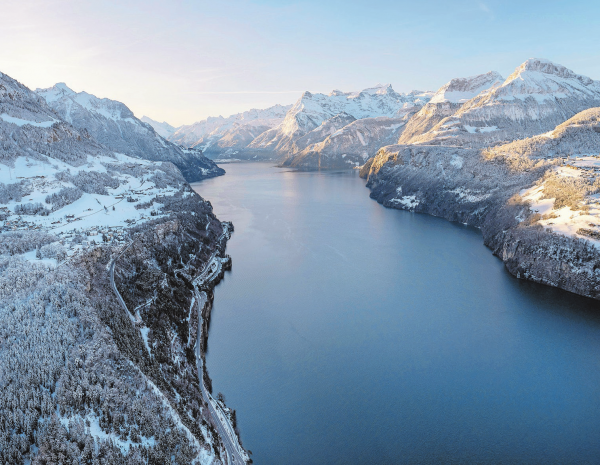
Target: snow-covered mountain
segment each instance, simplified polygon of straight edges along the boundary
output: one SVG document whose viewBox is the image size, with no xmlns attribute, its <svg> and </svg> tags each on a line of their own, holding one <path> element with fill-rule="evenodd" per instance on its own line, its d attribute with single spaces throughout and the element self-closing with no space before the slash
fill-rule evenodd
<svg viewBox="0 0 600 465">
<path fill-rule="evenodd" d="M 500 74 L 494 71 L 484 74 L 463 78 L 457 78 L 453 79 L 440 88 L 434 95 L 429 102 L 414 115 L 407 124 L 400 137 L 398 143 L 411 143 L 412 139 L 427 132 L 444 118 L 451 116 L 467 102 L 482 92 L 488 91 L 502 84 L 504 80 Z"/>
<path fill-rule="evenodd" d="M 178 129 L 165 122 L 166 121 L 160 122 L 156 121 L 146 116 L 141 117 L 141 121 L 148 124 L 153 127 L 157 134 L 166 139 L 167 139 Z"/>
<path fill-rule="evenodd" d="M 220 259 L 224 245 L 223 226 L 214 216 L 211 205 L 196 194 L 171 162 L 155 162 L 116 153 L 94 139 L 88 130 L 76 128 L 51 109 L 44 99 L 7 75 L 0 73 L 0 284 L 0 438 L 0 463 L 85 463 L 95 455 L 108 463 L 220 463 L 226 449 L 216 430 L 208 427 L 208 406 L 200 391 L 195 352 L 199 315 L 210 302 L 209 291 L 195 294 L 189 281 L 200 275 L 210 260 Z M 127 119 L 129 115 L 118 106 L 102 108 L 110 117 Z M 81 111 L 74 103 L 69 109 Z"/>
<path fill-rule="evenodd" d="M 546 132 L 583 110 L 600 105 L 600 82 L 575 73 L 563 66 L 541 59 L 529 59 L 517 68 L 501 85 L 482 92 L 462 105 L 455 114 L 442 120 L 428 132 L 411 140 L 412 143 L 472 146 L 483 146 L 492 145 L 502 141 L 510 141 Z"/>
<path fill-rule="evenodd" d="M 354 120 L 332 132 L 318 142 L 307 145 L 301 150 L 292 154 L 283 161 L 282 166 L 289 166 L 304 170 L 323 169 L 342 169 L 353 168 L 365 163 L 368 158 L 374 155 L 381 146 L 394 143 L 406 124 L 406 118 L 397 118 L 377 117 Z M 296 146 L 303 140 L 338 117 L 326 121 L 318 128 L 310 132 L 296 142 Z"/>
<path fill-rule="evenodd" d="M 164 139 L 149 125 L 136 118 L 129 108 L 123 103 L 105 98 L 100 99 L 86 92 L 75 92 L 63 83 L 59 83 L 49 89 L 37 89 L 36 93 L 45 99 L 48 105 L 65 121 L 80 129 L 85 129 L 99 142 L 113 151 L 140 158 L 155 161 L 169 161 L 176 165 L 187 180 L 191 182 L 224 174 L 224 170 L 202 155 L 201 150 L 185 149 Z"/>
<path fill-rule="evenodd" d="M 257 137 L 249 146 L 250 149 L 273 152 L 281 154 L 294 150 L 294 143 L 309 132 L 319 127 L 322 123 L 339 114 L 345 114 L 357 119 L 382 117 L 393 118 L 402 117 L 417 110 L 431 98 L 434 93 L 416 91 L 406 94 L 396 93 L 390 85 L 380 85 L 358 92 L 343 92 L 336 89 L 327 95 L 318 93 L 305 92 L 288 112 L 281 124 Z"/>
<path fill-rule="evenodd" d="M 221 116 L 208 118 L 190 125 L 181 126 L 169 137 L 170 141 L 188 147 L 196 147 L 213 156 L 217 156 L 222 153 L 229 153 L 246 148 L 256 137 L 265 131 L 281 123 L 291 106 L 276 105 L 265 109 L 254 109 L 225 118 Z"/>
<path fill-rule="evenodd" d="M 600 203 L 597 198 L 600 185 L 600 83 L 546 60 L 532 59 L 522 64 L 500 85 L 495 84 L 464 103 L 450 116 L 443 119 L 426 133 L 412 136 L 409 143 L 384 146 L 361 167 L 361 175 L 367 177 L 372 197 L 388 207 L 423 212 L 479 227 L 485 242 L 515 276 L 558 287 L 583 295 L 600 299 L 600 277 L 596 270 L 600 252 Z"/>
</svg>

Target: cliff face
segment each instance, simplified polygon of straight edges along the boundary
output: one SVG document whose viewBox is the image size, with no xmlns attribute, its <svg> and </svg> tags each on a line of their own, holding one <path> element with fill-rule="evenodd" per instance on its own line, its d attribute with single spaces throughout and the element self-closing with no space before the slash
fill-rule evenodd
<svg viewBox="0 0 600 465">
<path fill-rule="evenodd" d="M 201 298 L 196 291 L 193 282 L 216 251 L 222 254 L 226 240 L 221 238 L 223 226 L 214 216 L 209 204 L 191 196 L 173 202 L 165 208 L 178 210 L 168 220 L 143 225 L 132 230 L 132 244 L 117 261 L 115 269 L 115 279 L 117 287 L 130 312 L 116 324 L 119 319 L 107 315 L 107 324 L 111 327 L 121 349 L 127 353 L 131 347 L 137 347 L 144 362 L 145 374 L 165 393 L 184 425 L 198 438 L 207 435 L 213 439 L 211 452 L 217 457 L 221 457 L 224 451 L 206 403 L 203 399 L 200 381 L 203 374 L 198 372 L 196 361 L 196 348 L 200 316 L 212 306 L 212 289 L 218 280 L 206 287 Z"/>
<path fill-rule="evenodd" d="M 556 167 L 555 160 L 541 161 L 525 170 L 515 170 L 502 160 L 497 159 L 486 160 L 480 150 L 433 146 L 397 146 L 384 147 L 361 171 L 361 175 L 368 178 L 367 186 L 371 189 L 371 197 L 387 207 L 425 213 L 481 228 L 485 244 L 505 263 L 508 270 L 517 277 L 550 285 L 593 298 L 600 298 L 600 250 L 589 240 L 557 233 L 539 224 L 540 216 L 518 195 L 522 190 L 529 188 Z"/>
<path fill-rule="evenodd" d="M 118 304 L 111 287 L 105 259 L 90 267 L 95 278 L 92 282 L 90 292 L 94 301 L 109 301 L 111 305 L 100 304 L 99 316 L 110 330 L 113 340 L 122 356 L 131 361 L 160 392 L 172 415 L 199 448 L 190 451 L 187 459 L 176 463 L 189 463 L 199 458 L 201 463 L 220 463 L 227 454 L 218 418 L 211 411 L 201 383 L 211 389 L 211 380 L 203 367 L 214 288 L 231 264 L 230 258 L 224 255 L 230 225 L 219 222 L 212 213 L 211 205 L 193 194 L 182 198 L 164 199 L 164 208 L 172 212 L 168 218 L 146 223 L 130 230 L 130 245 L 117 255 L 114 270 L 115 285 L 127 309 Z M 216 259 L 219 265 L 213 269 L 208 266 Z M 208 268 L 211 279 L 197 279 L 206 275 Z M 242 463 L 249 459 L 243 451 Z M 224 411 L 236 413 L 223 405 Z M 159 456 L 162 451 L 151 451 Z M 196 356 L 202 357 L 199 364 Z"/>
</svg>

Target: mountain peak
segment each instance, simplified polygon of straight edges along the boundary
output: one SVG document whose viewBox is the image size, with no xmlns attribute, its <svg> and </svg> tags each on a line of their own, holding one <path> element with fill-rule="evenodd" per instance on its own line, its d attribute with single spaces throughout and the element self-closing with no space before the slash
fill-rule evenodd
<svg viewBox="0 0 600 465">
<path fill-rule="evenodd" d="M 58 82 L 60 83 L 56 83 L 53 87 L 56 89 L 61 90 L 67 93 L 72 93 L 72 94 L 76 93 L 63 82 Z"/>
<path fill-rule="evenodd" d="M 585 76 L 579 75 L 562 65 L 558 64 L 546 59 L 534 58 L 530 58 L 516 68 L 506 81 L 504 85 L 517 79 L 521 79 L 526 75 L 532 73 L 540 73 L 565 79 L 578 79 L 582 84 L 587 85 L 591 84 L 593 80 Z"/>
<path fill-rule="evenodd" d="M 393 88 L 391 84 L 379 84 L 379 83 L 374 86 L 355 93 L 356 97 L 362 94 L 375 95 L 384 95 L 388 94 L 393 95 L 396 93 Z"/>
<path fill-rule="evenodd" d="M 65 96 L 72 96 L 78 94 L 71 89 L 63 82 L 58 82 L 54 86 L 44 89 L 38 88 L 34 91 L 39 95 L 45 98 L 48 103 L 56 101 Z"/>
<path fill-rule="evenodd" d="M 502 76 L 497 71 L 491 71 L 487 73 L 463 78 L 454 78 L 439 89 L 430 101 L 432 103 L 440 103 L 444 102 L 457 103 L 463 103 L 479 94 L 480 92 L 501 84 L 503 80 Z"/>
</svg>

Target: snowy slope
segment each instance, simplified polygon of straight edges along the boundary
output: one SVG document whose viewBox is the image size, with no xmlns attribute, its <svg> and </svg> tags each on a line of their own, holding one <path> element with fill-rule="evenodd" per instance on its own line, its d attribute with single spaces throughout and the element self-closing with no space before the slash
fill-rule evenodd
<svg viewBox="0 0 600 465">
<path fill-rule="evenodd" d="M 153 162 L 113 152 L 100 144 L 84 129 L 79 130 L 59 118 L 49 107 L 46 100 L 5 75 L 0 75 L 0 107 L 2 111 L 0 122 L 0 136 L 5 141 L 0 160 L 0 200 L 3 212 L 2 229 L 10 231 L 40 229 L 54 231 L 58 236 L 76 228 L 80 233 L 110 226 L 121 229 L 126 226 L 148 220 L 160 207 L 153 198 L 185 190 L 185 181 L 175 166 L 166 162 Z M 111 105 L 98 110 L 114 118 L 129 118 L 123 105 Z M 59 99 L 48 98 L 51 104 Z"/>
<path fill-rule="evenodd" d="M 44 98 L 50 107 L 65 121 L 80 129 L 85 129 L 99 142 L 111 150 L 131 156 L 154 161 L 169 161 L 176 165 L 182 172 L 185 178 L 190 182 L 224 174 L 224 171 L 197 151 L 184 150 L 177 145 L 167 141 L 157 134 L 151 126 L 136 118 L 129 108 L 123 103 L 105 98 L 101 99 L 85 92 L 75 92 L 62 83 L 47 89 L 39 89 L 35 92 Z"/>
<path fill-rule="evenodd" d="M 263 132 L 281 123 L 291 105 L 284 106 L 276 105 L 265 109 L 254 109 L 225 118 L 221 116 L 208 118 L 190 125 L 181 126 L 170 136 L 169 140 L 188 147 L 197 147 L 205 151 L 217 153 L 229 150 L 245 148 L 252 140 Z"/>
<path fill-rule="evenodd" d="M 492 71 L 485 74 L 463 78 L 457 78 L 453 79 L 440 88 L 434 95 L 429 102 L 414 115 L 407 124 L 399 139 L 398 143 L 411 143 L 412 139 L 428 131 L 443 119 L 454 114 L 462 105 L 482 92 L 490 90 L 502 84 L 503 79 L 499 73 Z"/>
<path fill-rule="evenodd" d="M 596 155 L 600 154 L 600 108 L 596 107 L 581 112 L 559 125 L 555 129 L 543 134 L 497 146 L 488 151 L 488 156 L 501 157 L 521 158 L 526 157 L 530 159 L 553 158 L 567 159 L 569 157 Z"/>
<path fill-rule="evenodd" d="M 431 144 L 470 146 L 483 146 L 492 145 L 500 141 L 510 141 L 546 132 L 583 110 L 600 105 L 600 82 L 577 74 L 563 66 L 541 59 L 529 59 L 521 65 L 506 79 L 502 85 L 481 93 L 465 103 L 454 115 L 444 119 L 427 133 L 412 142 Z"/>
<path fill-rule="evenodd" d="M 141 117 L 141 121 L 148 124 L 153 127 L 157 134 L 166 139 L 167 139 L 178 129 L 163 121 L 162 123 L 154 120 L 146 116 Z"/>
<path fill-rule="evenodd" d="M 163 455 L 178 456 L 178 463 L 215 463 L 219 438 L 202 425 L 202 414 L 197 410 L 192 421 L 192 408 L 172 401 L 178 395 L 163 377 L 159 390 L 150 379 L 161 376 L 155 366 L 153 377 L 148 376 L 153 360 L 142 360 L 137 329 L 117 303 L 109 287 L 108 265 L 139 232 L 151 238 L 169 229 L 196 228 L 195 249 L 187 248 L 194 240 L 185 239 L 186 260 L 214 240 L 200 241 L 197 232 L 221 227 L 209 204 L 194 193 L 173 163 L 148 161 L 112 151 L 96 141 L 86 129 L 77 129 L 52 111 L 45 99 L 0 72 L 0 214 L 0 319 L 8 324 L 0 325 L 0 368 L 4 404 L 0 407 L 0 422 L 5 426 L 0 454 L 1 463 L 46 463 L 61 455 L 65 463 L 82 463 L 96 449 L 109 463 L 142 462 L 139 450 L 161 464 Z M 176 264 L 183 259 L 175 254 L 181 245 L 172 234 L 163 244 L 171 250 L 146 250 L 147 263 L 138 259 L 134 267 L 145 267 L 165 255 L 176 256 Z M 109 118 L 129 118 L 118 106 L 103 108 Z M 174 371 L 171 359 L 163 358 L 160 362 Z M 190 390 L 180 390 L 198 405 Z M 183 375 L 182 363 L 177 363 L 178 378 Z M 190 218 L 184 227 L 178 216 Z M 178 302 L 168 301 L 169 307 L 174 309 Z M 163 344 L 155 334 L 154 344 Z M 116 411 L 121 417 L 113 424 Z M 27 428 L 31 434 L 21 435 Z"/>
<path fill-rule="evenodd" d="M 343 92 L 336 89 L 327 95 L 318 93 L 305 92 L 289 111 L 281 124 L 275 128 L 264 133 L 251 143 L 249 148 L 259 150 L 265 150 L 283 153 L 292 149 L 294 142 L 309 132 L 317 128 L 325 121 L 341 113 L 349 115 L 356 119 L 380 117 L 401 117 L 415 111 L 427 102 L 432 96 L 432 92 L 424 92 L 414 91 L 408 94 L 401 94 L 394 91 L 391 85 L 380 85 L 358 92 Z"/>
<path fill-rule="evenodd" d="M 585 238 L 600 249 L 600 161 L 600 108 L 592 108 L 579 113 L 547 133 L 495 147 L 485 152 L 485 159 L 496 162 L 500 159 L 514 170 L 525 169 L 530 170 L 542 165 L 555 165 L 535 185 L 528 189 L 523 189 L 520 194 L 524 201 L 528 202 L 531 210 L 537 214 L 536 223 L 543 226 L 545 230 L 571 237 Z"/>
<path fill-rule="evenodd" d="M 330 136 L 331 136 L 338 132 L 346 126 L 358 120 L 353 116 L 346 113 L 340 113 L 322 122 L 320 126 L 317 127 L 295 141 L 293 147 L 293 152 L 301 151 L 305 149 L 309 146 L 323 141 Z"/>
</svg>

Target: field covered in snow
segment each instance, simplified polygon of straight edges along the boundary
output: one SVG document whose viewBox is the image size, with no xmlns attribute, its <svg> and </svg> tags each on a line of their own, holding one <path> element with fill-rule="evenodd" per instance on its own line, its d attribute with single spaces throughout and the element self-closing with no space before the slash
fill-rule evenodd
<svg viewBox="0 0 600 465">
<path fill-rule="evenodd" d="M 596 169 L 600 169 L 600 157 L 583 156 L 570 158 L 567 166 L 556 167 L 535 185 L 520 192 L 521 197 L 529 204 L 531 210 L 536 213 L 535 220 L 543 226 L 559 234 L 584 238 L 592 242 L 596 247 L 600 248 L 600 178 L 596 174 Z"/>
<path fill-rule="evenodd" d="M 76 166 L 57 160 L 49 162 L 23 157 L 16 158 L 12 167 L 0 163 L 0 188 L 18 184 L 21 196 L 17 195 L 0 207 L 0 230 L 5 232 L 12 231 L 44 231 L 54 234 L 69 256 L 77 250 L 98 242 L 121 242 L 125 240 L 125 229 L 130 226 L 161 217 L 162 204 L 157 199 L 180 191 L 182 187 L 180 175 L 170 164 L 156 163 L 115 153 L 114 158 L 108 155 L 88 156 L 86 163 Z M 102 183 L 109 179 L 108 185 L 94 186 L 96 178 Z"/>
</svg>

